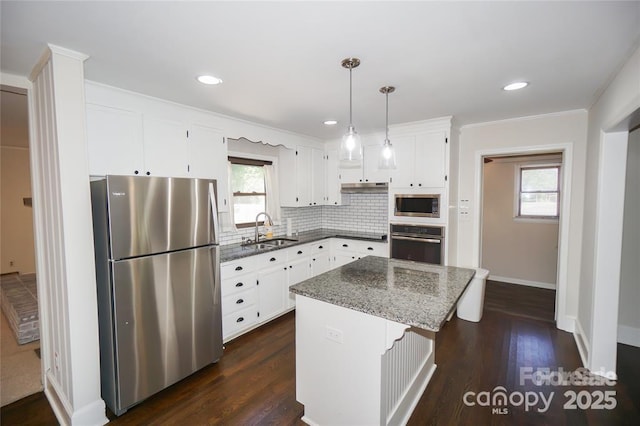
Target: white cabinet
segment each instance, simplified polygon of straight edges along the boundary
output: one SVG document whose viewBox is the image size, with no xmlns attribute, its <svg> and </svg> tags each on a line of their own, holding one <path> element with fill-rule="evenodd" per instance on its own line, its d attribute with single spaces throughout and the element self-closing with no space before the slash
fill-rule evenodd
<svg viewBox="0 0 640 426">
<path fill-rule="evenodd" d="M 299 146 L 294 150 L 280 147 L 279 156 L 279 167 L 280 205 L 286 207 L 297 207 L 322 205 L 325 197 L 325 169 L 324 154 L 322 150 L 305 146 Z"/>
<path fill-rule="evenodd" d="M 189 153 L 187 147 L 187 127 L 183 122 L 143 115 L 143 130 L 144 166 L 146 175 L 170 177 L 189 177 L 188 167 L 189 159 Z"/>
<path fill-rule="evenodd" d="M 254 326 L 258 320 L 258 303 L 257 274 L 255 270 L 255 265 L 252 258 L 246 258 L 231 262 L 227 262 L 221 265 L 221 280 L 222 318 L 223 340 L 227 341 Z"/>
<path fill-rule="evenodd" d="M 395 188 L 444 188 L 446 181 L 446 151 L 447 137 L 445 131 L 433 131 L 401 136 L 394 138 L 393 142 L 396 152 L 397 169 L 393 170 L 391 174 L 391 186 Z"/>
<path fill-rule="evenodd" d="M 362 167 L 357 169 L 340 169 L 340 177 L 341 183 L 389 182 L 389 170 L 379 169 L 378 167 L 381 145 L 367 145 L 363 147 L 363 154 Z"/>
<path fill-rule="evenodd" d="M 333 269 L 361 258 L 370 255 L 384 257 L 389 257 L 388 244 L 383 242 L 334 238 L 331 238 L 331 269 Z"/>
<path fill-rule="evenodd" d="M 325 198 L 324 205 L 341 205 L 341 183 L 339 177 L 339 171 L 338 150 L 330 150 L 325 153 L 326 168 L 325 173 Z"/>
<path fill-rule="evenodd" d="M 189 160 L 189 176 L 196 178 L 216 179 L 217 189 L 218 211 L 223 212 L 229 211 L 228 198 L 228 177 L 227 154 L 227 145 L 226 140 L 222 134 L 221 130 L 204 125 L 198 124 L 193 124 L 188 134 Z"/>
<path fill-rule="evenodd" d="M 287 271 L 284 265 L 280 264 L 269 268 L 262 269 L 258 273 L 259 321 L 265 321 L 281 313 L 285 308 L 284 289 L 287 277 Z"/>
<path fill-rule="evenodd" d="M 326 192 L 325 187 L 326 165 L 324 152 L 321 149 L 311 148 L 311 166 L 310 170 L 311 194 L 311 205 L 321 205 L 325 203 L 325 196 Z"/>
<path fill-rule="evenodd" d="M 311 244 L 311 276 L 319 275 L 331 269 L 330 261 L 331 257 L 330 242 L 329 240 L 323 240 L 322 242 Z"/>
<path fill-rule="evenodd" d="M 144 171 L 142 114 L 131 111 L 91 104 L 87 104 L 86 111 L 89 164 L 90 174 L 101 176 L 108 174 L 129 175 L 142 174 Z"/>
<path fill-rule="evenodd" d="M 289 292 L 289 287 L 305 280 L 311 277 L 311 256 L 312 246 L 308 244 L 291 247 L 288 251 L 288 257 L 287 268 L 288 272 L 287 281 L 287 285 L 285 289 L 285 297 L 288 301 L 288 308 L 295 306 L 295 296 Z"/>
</svg>

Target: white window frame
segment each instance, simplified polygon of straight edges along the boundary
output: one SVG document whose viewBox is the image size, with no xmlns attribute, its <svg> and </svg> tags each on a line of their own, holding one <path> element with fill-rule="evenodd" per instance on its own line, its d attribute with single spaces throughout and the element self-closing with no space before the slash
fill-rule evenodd
<svg viewBox="0 0 640 426">
<path fill-rule="evenodd" d="M 561 207 L 562 203 L 561 198 L 562 194 L 561 193 L 563 174 L 562 163 L 558 162 L 546 163 L 529 162 L 525 163 L 520 163 L 516 164 L 514 169 L 515 173 L 514 204 L 514 221 L 548 223 L 558 223 L 561 212 Z M 558 168 L 558 178 L 556 191 L 541 191 L 546 193 L 551 192 L 557 193 L 557 206 L 558 216 L 527 215 L 521 215 L 520 212 L 521 186 L 521 177 L 523 169 L 545 169 L 548 168 Z"/>
</svg>

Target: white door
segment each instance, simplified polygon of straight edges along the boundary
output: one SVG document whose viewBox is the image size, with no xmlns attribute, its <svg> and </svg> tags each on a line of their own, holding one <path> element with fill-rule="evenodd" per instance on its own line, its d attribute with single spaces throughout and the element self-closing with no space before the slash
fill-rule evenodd
<svg viewBox="0 0 640 426">
<path fill-rule="evenodd" d="M 224 137 L 219 129 L 197 124 L 191 126 L 188 139 L 189 153 L 189 176 L 197 178 L 203 178 L 216 179 L 217 185 L 218 211 L 225 212 L 229 210 L 228 201 L 228 184 L 227 145 Z"/>
<path fill-rule="evenodd" d="M 148 116 L 144 116 L 143 120 L 144 124 L 144 145 L 145 173 L 154 176 L 179 177 L 188 177 L 187 128 L 183 122 L 164 119 Z"/>
<path fill-rule="evenodd" d="M 288 287 L 303 281 L 311 277 L 311 269 L 308 255 L 289 262 L 288 265 L 288 284 L 287 288 L 288 298 L 288 307 L 292 307 L 295 306 L 295 298 L 293 294 L 288 291 Z"/>
<path fill-rule="evenodd" d="M 259 272 L 258 279 L 259 321 L 262 322 L 282 312 L 285 308 L 284 289 L 287 277 L 287 272 L 284 265 L 279 265 Z"/>
<path fill-rule="evenodd" d="M 129 175 L 144 174 L 142 117 L 140 113 L 97 105 L 87 104 L 86 110 L 88 151 L 89 157 L 89 171 L 91 175 Z"/>
<path fill-rule="evenodd" d="M 311 148 L 302 146 L 297 146 L 296 167 L 296 175 L 298 206 L 307 206 L 312 205 L 312 157 Z"/>
<path fill-rule="evenodd" d="M 395 149 L 397 168 L 391 171 L 392 181 L 390 186 L 397 188 L 408 188 L 412 186 L 413 182 L 413 178 L 415 158 L 415 136 L 406 136 L 394 138 L 392 142 Z"/>
<path fill-rule="evenodd" d="M 331 150 L 326 152 L 326 198 L 325 205 L 340 205 L 341 203 L 340 181 L 338 175 L 339 175 L 338 166 L 338 150 Z"/>
<path fill-rule="evenodd" d="M 435 132 L 416 135 L 415 152 L 415 179 L 414 186 L 423 187 L 445 187 L 445 139 L 446 136 L 444 132 Z"/>
<path fill-rule="evenodd" d="M 311 151 L 311 182 L 312 180 L 311 201 L 312 205 L 320 205 L 324 204 L 325 194 L 325 174 L 326 172 L 325 167 L 324 152 L 321 150 L 313 148 Z"/>
</svg>

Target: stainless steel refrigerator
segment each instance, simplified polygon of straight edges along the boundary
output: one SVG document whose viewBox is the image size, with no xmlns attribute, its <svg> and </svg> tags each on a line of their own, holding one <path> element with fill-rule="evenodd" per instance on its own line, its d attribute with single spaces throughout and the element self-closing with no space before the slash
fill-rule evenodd
<svg viewBox="0 0 640 426">
<path fill-rule="evenodd" d="M 127 176 L 108 176 L 103 179 L 91 182 L 98 295 L 102 397 L 113 413 L 119 416 L 133 405 L 219 359 L 222 354 L 222 340 L 219 255 L 215 180 Z"/>
</svg>

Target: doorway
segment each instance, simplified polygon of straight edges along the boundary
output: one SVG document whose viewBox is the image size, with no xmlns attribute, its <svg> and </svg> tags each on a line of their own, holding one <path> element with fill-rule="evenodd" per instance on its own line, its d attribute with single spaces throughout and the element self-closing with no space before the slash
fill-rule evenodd
<svg viewBox="0 0 640 426">
<path fill-rule="evenodd" d="M 0 384 L 2 388 L 1 405 L 6 405 L 31 394 L 42 391 L 38 307 L 32 206 L 31 199 L 31 182 L 27 90 L 3 85 L 0 88 L 1 113 L 0 160 L 1 187 L 0 220 L 0 275 L 2 309 L 0 343 L 0 361 L 1 365 Z"/>
<path fill-rule="evenodd" d="M 555 318 L 555 305 L 558 269 L 559 225 L 562 200 L 562 151 L 547 153 L 496 155 L 484 156 L 482 160 L 482 172 L 480 265 L 491 272 L 486 290 L 495 296 L 491 299 L 500 302 L 493 308 L 515 314 L 553 322 Z M 517 288 L 513 286 L 526 286 L 526 288 Z"/>
</svg>

